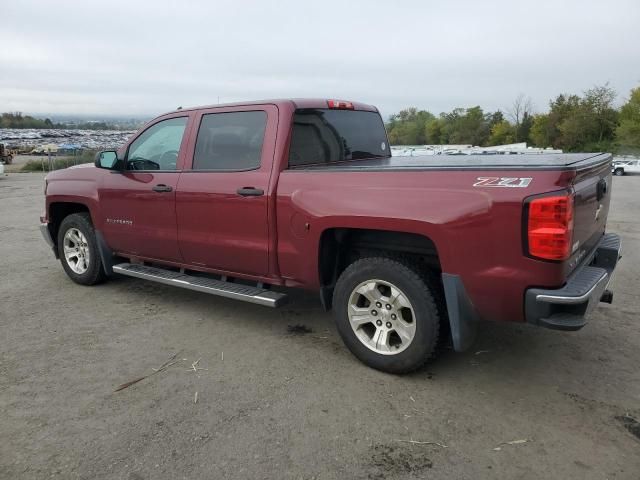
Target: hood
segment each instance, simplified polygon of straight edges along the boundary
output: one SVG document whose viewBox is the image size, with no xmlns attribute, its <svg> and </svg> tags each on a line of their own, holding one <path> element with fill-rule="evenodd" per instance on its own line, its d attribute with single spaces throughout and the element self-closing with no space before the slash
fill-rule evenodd
<svg viewBox="0 0 640 480">
<path fill-rule="evenodd" d="M 95 167 L 94 163 L 82 163 L 84 164 L 80 164 L 68 167 L 70 169 L 82 168 Z"/>
</svg>

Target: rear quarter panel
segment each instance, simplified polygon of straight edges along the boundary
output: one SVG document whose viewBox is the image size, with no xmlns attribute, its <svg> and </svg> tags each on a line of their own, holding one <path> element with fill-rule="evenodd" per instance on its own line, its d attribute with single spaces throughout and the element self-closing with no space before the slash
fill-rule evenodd
<svg viewBox="0 0 640 480">
<path fill-rule="evenodd" d="M 523 321 L 523 295 L 526 288 L 532 286 L 556 287 L 564 283 L 563 265 L 530 259 L 523 254 L 522 209 L 523 199 L 530 195 L 560 190 L 569 184 L 573 174 L 556 171 L 494 171 L 488 172 L 451 170 L 403 172 L 399 171 L 357 172 L 284 170 L 279 177 L 277 201 L 278 256 L 280 273 L 290 284 L 312 289 L 319 287 L 318 250 L 322 231 L 338 227 L 376 229 L 414 233 L 426 236 L 435 242 L 443 272 L 460 276 L 473 304 L 483 319 L 510 321 Z M 532 177 L 527 188 L 473 187 L 480 176 L 507 177 Z"/>
</svg>

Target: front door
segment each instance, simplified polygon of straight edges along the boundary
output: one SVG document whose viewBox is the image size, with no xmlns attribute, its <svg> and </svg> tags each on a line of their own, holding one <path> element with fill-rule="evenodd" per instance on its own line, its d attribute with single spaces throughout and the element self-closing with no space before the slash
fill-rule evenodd
<svg viewBox="0 0 640 480">
<path fill-rule="evenodd" d="M 268 274 L 269 244 L 269 185 L 273 160 L 277 119 L 276 106 L 261 106 L 224 108 L 201 111 L 195 120 L 198 127 L 195 145 L 191 146 L 187 161 L 191 168 L 186 167 L 179 181 L 176 197 L 179 247 L 186 263 L 227 272 L 261 276 Z"/>
<path fill-rule="evenodd" d="M 178 116 L 171 118 L 165 118 L 151 125 L 137 136 L 128 147 L 123 171 L 113 171 L 104 176 L 99 190 L 102 227 L 103 233 L 108 244 L 115 252 L 168 261 L 181 261 L 177 240 L 177 231 L 175 207 L 176 190 L 184 156 L 183 148 L 185 133 L 188 121 L 188 116 Z"/>
</svg>

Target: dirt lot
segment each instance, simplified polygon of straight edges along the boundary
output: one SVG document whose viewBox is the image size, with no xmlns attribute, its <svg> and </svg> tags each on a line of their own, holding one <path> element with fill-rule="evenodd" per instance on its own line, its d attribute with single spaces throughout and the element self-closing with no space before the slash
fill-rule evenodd
<svg viewBox="0 0 640 480">
<path fill-rule="evenodd" d="M 47 156 L 25 155 L 14 155 L 11 165 L 5 165 L 5 173 L 19 172 L 20 170 L 28 161 L 35 160 L 46 163 L 47 161 Z"/>
<path fill-rule="evenodd" d="M 386 375 L 362 366 L 343 346 L 328 315 L 321 310 L 315 296 L 296 293 L 290 306 L 275 310 L 124 278 L 93 288 L 77 286 L 67 278 L 41 238 L 36 224 L 44 202 L 42 174 L 11 174 L 0 180 L 0 479 L 78 478 L 159 479 L 199 478 L 294 479 L 425 478 L 446 479 L 519 478 L 639 479 L 640 471 L 640 426 L 631 419 L 640 419 L 640 295 L 640 177 L 615 178 L 609 229 L 623 235 L 625 255 L 615 278 L 614 305 L 602 305 L 582 332 L 564 333 L 518 325 L 485 324 L 474 348 L 465 354 L 446 353 L 420 373 L 402 377 Z M 116 386 L 149 373 L 177 351 L 179 364 L 115 394 Z M 305 324 L 312 333 L 288 333 L 288 325 Z M 188 370 L 198 358 L 197 371 Z M 407 440 L 442 444 L 414 444 Z"/>
</svg>

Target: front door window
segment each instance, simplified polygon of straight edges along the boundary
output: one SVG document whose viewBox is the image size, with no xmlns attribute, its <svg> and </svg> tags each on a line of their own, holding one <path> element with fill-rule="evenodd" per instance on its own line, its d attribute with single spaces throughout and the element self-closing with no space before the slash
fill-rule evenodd
<svg viewBox="0 0 640 480">
<path fill-rule="evenodd" d="M 178 155 L 187 122 L 187 117 L 180 117 L 165 120 L 157 123 L 146 130 L 130 145 L 127 157 L 126 170 L 152 170 L 169 171 L 176 170 L 177 166 Z"/>
</svg>

